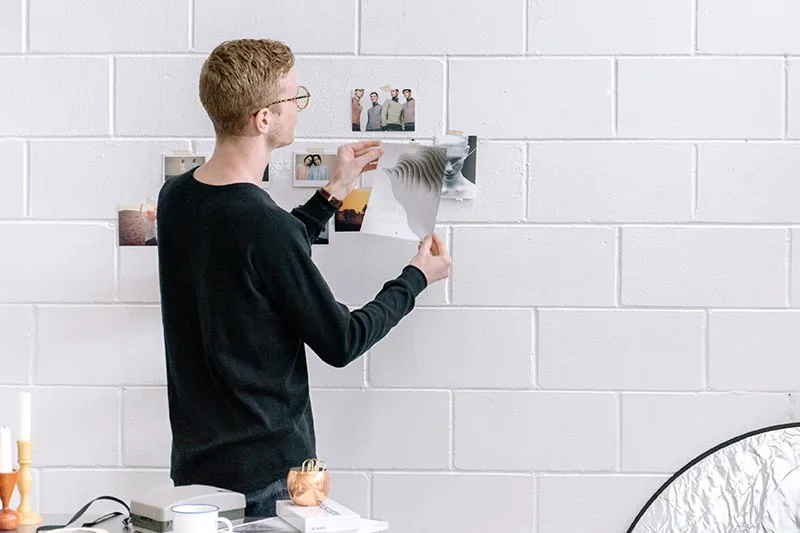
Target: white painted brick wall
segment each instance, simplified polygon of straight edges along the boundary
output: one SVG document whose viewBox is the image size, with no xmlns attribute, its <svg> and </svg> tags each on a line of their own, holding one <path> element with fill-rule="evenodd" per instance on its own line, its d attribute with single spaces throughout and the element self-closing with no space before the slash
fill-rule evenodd
<svg viewBox="0 0 800 533">
<path fill-rule="evenodd" d="M 704 317 L 703 312 L 679 311 L 601 310 L 579 311 L 549 309 L 539 312 L 538 342 L 539 366 L 538 372 L 539 384 L 542 388 L 569 389 L 627 390 L 696 390 L 703 386 L 702 374 L 705 342 Z"/>
<path fill-rule="evenodd" d="M 611 471 L 617 467 L 617 398 L 611 393 L 555 393 L 538 392 L 457 392 L 455 399 L 455 466 L 460 470 L 544 471 Z"/>
<path fill-rule="evenodd" d="M 626 472 L 674 472 L 695 457 L 716 445 L 753 428 L 788 422 L 791 416 L 789 405 L 785 396 L 778 394 L 705 394 L 646 394 L 622 393 L 622 470 Z"/>
<path fill-rule="evenodd" d="M 800 344 L 800 312 L 760 311 L 713 311 L 710 316 L 709 386 L 716 390 L 744 390 L 751 388 L 767 391 L 794 391 L 800 389 L 800 385 L 794 377 L 800 373 L 800 362 L 795 348 Z"/>
<path fill-rule="evenodd" d="M 158 194 L 162 152 L 193 147 L 209 155 L 214 133 L 197 96 L 197 76 L 206 54 L 223 39 L 258 36 L 286 39 L 297 54 L 298 77 L 314 94 L 297 127 L 298 148 L 347 141 L 347 95 L 353 87 L 391 83 L 413 88 L 419 104 L 418 139 L 453 128 L 478 135 L 478 200 L 442 204 L 439 230 L 451 246 L 455 262 L 452 279 L 427 289 L 411 316 L 365 356 L 344 369 L 332 369 L 308 353 L 320 455 L 332 466 L 334 498 L 364 514 L 390 520 L 395 531 L 607 532 L 624 530 L 663 479 L 709 447 L 749 430 L 800 418 L 798 372 L 800 285 L 800 59 L 800 9 L 793 0 L 704 0 L 677 2 L 650 0 L 441 1 L 303 0 L 292 3 L 239 0 L 102 1 L 0 0 L 0 240 L 4 245 L 0 276 L 0 420 L 17 432 L 18 390 L 31 387 L 34 393 L 35 505 L 44 512 L 71 512 L 97 494 L 133 495 L 168 480 L 169 442 L 156 249 L 116 247 L 116 207 Z M 334 233 L 331 247 L 314 247 L 314 258 L 340 301 L 358 308 L 411 259 L 415 245 L 365 236 Z M 273 153 L 271 195 L 288 210 L 310 193 L 290 184 L 291 148 Z"/>
<path fill-rule="evenodd" d="M 25 193 L 24 178 L 24 144 L 17 141 L 1 141 L 0 146 L 0 217 L 7 218 L 20 218 L 24 217 L 25 204 L 24 197 Z"/>
<path fill-rule="evenodd" d="M 367 54 L 488 55 L 518 54 L 523 52 L 525 39 L 524 30 L 523 7 L 520 2 L 477 2 L 454 7 L 452 2 L 432 2 L 428 0 L 411 0 L 389 3 L 379 0 L 363 0 L 361 10 L 362 29 L 361 36 L 361 53 Z"/>
<path fill-rule="evenodd" d="M 793 59 L 788 61 L 788 75 L 787 86 L 788 108 L 788 134 L 790 138 L 795 139 L 800 138 L 800 61 Z"/>
<path fill-rule="evenodd" d="M 242 38 L 263 38 L 267 36 L 287 42 L 295 53 L 352 54 L 355 50 L 356 4 L 349 0 L 329 0 L 322 2 L 303 0 L 296 2 L 265 2 L 258 0 L 195 0 L 195 50 L 210 51 L 224 40 Z"/>
<path fill-rule="evenodd" d="M 29 38 L 31 51 L 53 53 L 75 52 L 80 53 L 167 51 L 172 52 L 187 51 L 189 44 L 188 36 L 190 11 L 183 2 L 165 2 L 158 0 L 142 0 L 135 2 L 107 2 L 103 0 L 89 0 L 70 6 L 58 0 L 28 0 L 29 17 L 35 23 L 30 26 Z"/>
<path fill-rule="evenodd" d="M 588 144 L 538 143 L 530 146 L 530 177 L 529 216 L 531 221 L 552 222 L 682 222 L 691 220 L 692 178 L 692 146 L 685 144 L 650 144 L 592 143 Z"/>
<path fill-rule="evenodd" d="M 474 132 L 483 136 L 500 139 L 521 138 L 603 138 L 612 134 L 612 89 L 613 69 L 611 61 L 604 59 L 529 59 L 513 58 L 489 59 L 454 59 L 450 61 L 449 85 L 459 90 L 448 93 L 450 127 L 461 131 Z"/>
<path fill-rule="evenodd" d="M 619 59 L 618 97 L 619 101 L 619 133 L 624 137 L 661 138 L 713 138 L 728 139 L 751 138 L 775 138 L 781 136 L 783 108 L 781 104 L 783 61 L 775 58 L 640 58 Z"/>
<path fill-rule="evenodd" d="M 797 170 L 800 165 L 800 144 L 740 144 L 712 144 L 701 146 L 698 153 L 698 182 L 697 219 L 710 222 L 800 222 L 800 182 L 797 178 Z"/>
<path fill-rule="evenodd" d="M 374 478 L 375 513 L 389 521 L 393 530 L 413 532 L 444 531 L 499 531 L 513 533 L 530 532 L 534 522 L 534 500 L 530 496 L 534 491 L 535 481 L 532 475 L 510 474 L 419 473 L 411 474 L 377 473 Z M 458 508 L 442 513 L 442 497 L 456 504 Z"/>
<path fill-rule="evenodd" d="M 612 531 L 626 531 L 632 519 L 647 501 L 648 495 L 654 493 L 667 478 L 663 476 L 609 475 L 589 475 L 585 476 L 565 475 L 544 475 L 539 480 L 539 504 L 541 511 L 538 520 L 538 533 L 559 533 L 571 531 L 586 533 L 604 533 Z M 614 498 L 603 498 L 602 494 L 614 494 Z"/>
<path fill-rule="evenodd" d="M 540 1 L 526 0 L 529 6 L 530 22 L 528 37 L 531 51 L 537 54 L 669 54 L 688 53 L 691 48 L 692 29 L 691 24 L 691 2 L 664 2 L 657 0 L 601 0 L 590 2 L 579 0 Z"/>
<path fill-rule="evenodd" d="M 755 2 L 744 0 L 697 0 L 699 25 L 698 40 L 698 50 L 707 53 L 773 54 L 800 53 L 800 35 L 797 31 L 796 23 L 800 18 L 800 5 L 792 0 L 766 0 Z"/>
<path fill-rule="evenodd" d="M 23 19 L 22 15 L 24 8 L 24 0 L 6 0 L 0 3 L 0 53 L 16 53 L 22 51 L 23 41 Z"/>
<path fill-rule="evenodd" d="M 785 280 L 787 275 L 785 257 L 786 233 L 783 229 L 765 228 L 697 228 L 633 227 L 624 229 L 622 233 L 622 301 L 629 305 L 659 306 L 784 307 L 786 295 Z"/>
</svg>

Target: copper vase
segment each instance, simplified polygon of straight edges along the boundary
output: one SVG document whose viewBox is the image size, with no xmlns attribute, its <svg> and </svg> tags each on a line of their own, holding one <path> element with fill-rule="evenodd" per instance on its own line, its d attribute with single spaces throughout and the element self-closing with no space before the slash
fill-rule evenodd
<svg viewBox="0 0 800 533">
<path fill-rule="evenodd" d="M 0 473 L 0 498 L 3 507 L 0 511 L 0 530 L 15 530 L 19 523 L 19 514 L 8 506 L 16 485 L 18 475 L 18 471 L 14 471 L 10 473 Z"/>
<path fill-rule="evenodd" d="M 305 471 L 299 467 L 293 467 L 289 472 L 287 478 L 287 486 L 289 495 L 294 504 L 301 506 L 311 506 L 318 505 L 324 501 L 328 496 L 330 492 L 330 474 L 327 470 Z"/>
</svg>

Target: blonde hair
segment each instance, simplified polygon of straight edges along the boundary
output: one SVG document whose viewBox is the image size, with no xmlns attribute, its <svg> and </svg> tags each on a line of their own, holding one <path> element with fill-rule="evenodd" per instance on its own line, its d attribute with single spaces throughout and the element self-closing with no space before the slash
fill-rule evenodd
<svg viewBox="0 0 800 533">
<path fill-rule="evenodd" d="M 264 39 L 241 39 L 223 42 L 216 47 L 205 61 L 200 74 L 199 91 L 200 100 L 211 120 L 218 137 L 239 135 L 243 132 L 252 113 L 264 107 L 277 98 L 280 91 L 280 80 L 294 67 L 295 59 L 291 50 L 286 44 L 279 41 Z"/>
</svg>

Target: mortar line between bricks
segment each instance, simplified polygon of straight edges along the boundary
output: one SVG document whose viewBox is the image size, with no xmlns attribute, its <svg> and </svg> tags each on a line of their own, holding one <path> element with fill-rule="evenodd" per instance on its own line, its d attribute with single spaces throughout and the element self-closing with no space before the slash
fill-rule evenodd
<svg viewBox="0 0 800 533">
<path fill-rule="evenodd" d="M 628 228 L 650 229 L 659 228 L 706 229 L 718 229 L 785 230 L 787 225 L 795 225 L 798 221 L 782 221 L 757 223 L 684 221 L 686 222 L 631 222 L 627 223 L 613 222 L 547 222 L 528 221 L 512 222 L 508 221 L 492 222 L 463 222 L 440 220 L 438 224 L 454 228 L 469 229 L 483 229 L 487 228 L 508 229 L 514 228 L 523 229 L 603 229 Z M 30 219 L 32 218 L 0 219 L 0 226 L 21 224 L 34 225 L 46 225 L 50 224 L 69 225 L 88 225 L 110 227 L 115 225 L 117 219 L 111 218 L 44 218 Z"/>
<path fill-rule="evenodd" d="M 623 447 L 622 443 L 623 437 L 623 431 L 622 426 L 623 422 L 622 411 L 622 393 L 618 392 L 616 395 L 616 418 L 617 424 L 616 431 L 617 429 L 616 456 L 616 471 L 620 472 L 622 471 L 623 453 Z"/>
<path fill-rule="evenodd" d="M 532 326 L 531 359 L 531 381 L 533 389 L 535 390 L 540 388 L 539 364 L 541 351 L 540 346 L 540 340 L 541 336 L 539 330 L 541 322 L 541 319 L 538 308 L 532 310 L 531 316 Z"/>
<path fill-rule="evenodd" d="M 781 118 L 782 122 L 782 129 L 783 139 L 788 139 L 789 119 L 789 61 L 788 56 L 784 56 L 782 78 L 782 114 Z"/>
<path fill-rule="evenodd" d="M 538 306 L 509 304 L 505 305 L 491 305 L 462 304 L 453 306 L 435 305 L 418 305 L 415 309 L 428 310 L 437 310 L 443 312 L 474 311 L 530 311 L 536 308 L 539 312 L 562 311 L 616 312 L 658 312 L 665 311 L 698 312 L 708 309 L 719 312 L 754 313 L 772 313 L 778 311 L 789 313 L 800 313 L 800 309 L 787 309 L 784 305 L 772 307 L 715 307 L 687 305 L 651 305 L 627 305 L 623 308 L 614 308 L 611 304 L 603 306 L 585 306 L 575 305 L 561 306 L 557 304 L 545 304 Z M 44 308 L 76 308 L 137 307 L 156 308 L 160 306 L 160 301 L 144 302 L 140 301 L 68 302 L 41 301 L 7 302 L 0 301 L 0 305 L 7 307 L 28 307 L 33 305 Z M 360 305 L 353 303 L 354 308 Z"/>
<path fill-rule="evenodd" d="M 467 54 L 448 54 L 454 59 L 460 61 L 495 61 L 504 59 L 530 61 L 567 60 L 595 61 L 615 58 L 637 60 L 664 59 L 684 59 L 688 60 L 707 59 L 780 59 L 787 57 L 791 59 L 800 58 L 800 54 L 786 54 L 782 52 L 766 53 L 681 53 L 667 54 L 593 53 L 579 54 L 572 53 L 524 54 L 493 53 L 489 52 L 481 55 Z M 111 53 L 121 57 L 156 58 L 166 57 L 177 58 L 205 58 L 208 54 L 206 50 L 190 51 L 154 51 L 110 50 L 94 51 L 68 52 L 36 51 L 0 53 L 0 59 L 28 56 L 40 58 L 59 58 L 57 59 L 104 57 Z M 384 54 L 361 53 L 357 55 L 351 52 L 315 52 L 313 53 L 296 53 L 294 57 L 302 59 L 341 59 L 410 60 L 434 60 L 441 57 L 441 52 L 431 52 L 427 54 Z"/>
<path fill-rule="evenodd" d="M 450 94 L 449 96 L 450 88 L 449 80 L 450 76 L 450 62 L 449 57 L 446 53 L 444 56 L 443 81 L 443 95 L 444 123 L 446 131 L 450 129 L 450 113 L 449 104 Z"/>
<path fill-rule="evenodd" d="M 24 0 L 22 12 L 22 28 L 23 32 L 22 39 L 22 54 L 28 54 L 30 51 L 30 0 Z"/>
<path fill-rule="evenodd" d="M 368 493 L 367 510 L 370 516 L 374 516 L 374 472 L 367 472 L 366 475 L 368 482 Z"/>
<path fill-rule="evenodd" d="M 116 75 L 116 60 L 113 55 L 109 57 L 109 131 L 112 137 L 113 137 L 116 128 L 115 119 L 116 105 L 115 107 L 116 99 L 116 85 L 115 81 Z"/>
<path fill-rule="evenodd" d="M 449 394 L 449 415 L 450 419 L 449 436 L 449 452 L 448 456 L 449 462 L 448 469 L 455 472 L 455 392 L 451 390 Z"/>
<path fill-rule="evenodd" d="M 118 391 L 119 397 L 119 421 L 118 436 L 119 440 L 118 447 L 118 463 L 122 468 L 124 465 L 124 431 L 125 401 L 124 394 L 125 388 L 121 386 Z"/>
<path fill-rule="evenodd" d="M 30 351 L 29 354 L 30 355 L 28 373 L 28 386 L 33 388 L 35 380 L 35 375 L 38 359 L 38 329 L 39 322 L 38 311 L 38 307 L 34 305 L 32 308 L 30 321 L 31 331 Z"/>
<path fill-rule="evenodd" d="M 30 219 L 31 215 L 31 182 L 30 169 L 31 165 L 30 158 L 30 142 L 26 140 L 22 143 L 23 153 L 23 219 Z"/>
<path fill-rule="evenodd" d="M 355 45 L 354 54 L 359 55 L 361 51 L 361 31 L 362 5 L 362 0 L 354 0 L 356 5 L 355 14 Z"/>
<path fill-rule="evenodd" d="M 622 231 L 622 227 L 615 227 L 615 263 L 614 296 L 615 299 L 614 306 L 618 308 L 622 306 Z"/>
<path fill-rule="evenodd" d="M 698 55 L 698 45 L 699 23 L 698 0 L 691 0 L 691 9 L 690 13 L 691 21 L 691 56 L 695 56 Z"/>
<path fill-rule="evenodd" d="M 794 303 L 792 300 L 793 284 L 795 281 L 793 278 L 793 270 L 792 266 L 793 254 L 793 232 L 792 228 L 787 228 L 786 233 L 786 307 L 791 308 Z"/>
<path fill-rule="evenodd" d="M 451 274 L 446 278 L 445 305 L 449 306 L 453 305 L 454 288 L 453 284 L 452 267 L 451 265 Z M 455 252 L 453 244 L 454 242 L 454 228 L 451 226 L 447 226 L 446 243 L 448 247 L 451 258 L 453 261 Z"/>
<path fill-rule="evenodd" d="M 523 0 L 522 4 L 523 14 L 522 12 L 523 34 L 523 54 L 528 57 L 529 54 L 529 34 L 530 30 L 529 17 L 529 0 Z"/>
<path fill-rule="evenodd" d="M 608 388 L 600 389 L 592 389 L 582 385 L 574 388 L 545 388 L 532 390 L 528 388 L 502 388 L 457 386 L 447 385 L 439 387 L 425 387 L 404 385 L 396 387 L 387 386 L 375 387 L 367 391 L 359 388 L 331 387 L 311 387 L 311 391 L 345 393 L 383 392 L 406 393 L 412 394 L 421 392 L 434 393 L 460 393 L 501 394 L 505 393 L 514 394 L 532 394 L 541 395 L 546 393 L 578 396 L 579 395 L 596 396 L 635 395 L 694 396 L 729 396 L 755 394 L 770 396 L 782 396 L 788 393 L 800 392 L 800 387 L 796 389 L 769 390 L 751 389 L 742 390 L 738 389 L 714 390 L 686 389 L 669 389 L 665 388 L 651 389 L 622 389 L 612 390 Z M 75 388 L 75 385 L 61 387 L 64 388 Z M 109 389 L 108 385 L 101 388 Z M 9 387 L 0 387 L 1 390 Z M 130 389 L 135 387 L 125 386 Z"/>
<path fill-rule="evenodd" d="M 732 138 L 665 138 L 653 137 L 649 138 L 601 137 L 500 137 L 486 136 L 481 142 L 504 144 L 518 143 L 541 144 L 687 144 L 693 143 L 735 145 L 741 144 L 754 145 L 764 144 L 793 145 L 800 144 L 800 138 L 755 138 L 751 140 Z M 20 141 L 25 140 L 42 142 L 47 141 L 101 141 L 105 140 L 124 141 L 177 141 L 214 142 L 213 138 L 191 135 L 155 135 L 151 134 L 123 135 L 96 134 L 91 135 L 0 135 L 0 140 Z M 322 136 L 296 137 L 295 143 L 309 143 L 313 142 L 332 143 L 349 143 L 354 141 L 355 137 L 348 138 L 337 136 L 326 137 Z M 420 135 L 413 138 L 419 140 L 432 140 L 434 135 Z M 410 140 L 412 137 L 397 137 L 397 140 Z"/>
<path fill-rule="evenodd" d="M 195 22 L 194 18 L 195 10 L 195 0 L 190 0 L 188 10 L 189 8 L 188 17 L 188 30 L 189 49 L 193 52 L 195 49 L 195 28 L 194 30 Z"/>
<path fill-rule="evenodd" d="M 710 312 L 707 308 L 704 312 L 703 321 L 703 355 L 701 371 L 701 380 L 704 390 L 709 392 L 710 388 L 709 368 L 710 364 Z"/>
<path fill-rule="evenodd" d="M 611 104 L 612 110 L 612 137 L 616 138 L 619 134 L 619 61 L 617 57 L 614 57 L 612 67 L 612 100 Z"/>
<path fill-rule="evenodd" d="M 525 222 L 530 221 L 531 190 L 532 186 L 531 182 L 532 178 L 530 169 L 531 163 L 531 144 L 527 143 L 526 142 L 523 157 L 523 162 L 524 178 L 522 186 L 523 187 L 524 217 Z"/>
<path fill-rule="evenodd" d="M 699 207 L 699 148 L 698 144 L 693 144 L 692 153 L 691 187 L 692 187 L 690 203 L 691 205 L 691 216 L 693 221 L 696 221 Z"/>
<path fill-rule="evenodd" d="M 742 139 L 700 139 L 694 138 L 670 139 L 654 137 L 650 138 L 601 137 L 591 138 L 576 137 L 572 138 L 544 137 L 531 138 L 521 137 L 490 137 L 481 138 L 481 142 L 496 144 L 519 144 L 526 143 L 534 145 L 545 144 L 609 144 L 675 144 L 684 145 L 688 144 L 757 145 L 762 144 L 796 146 L 800 143 L 800 138 L 783 139 L 779 138 L 746 140 Z M 104 133 L 95 135 L 0 135 L 0 140 L 7 141 L 57 142 L 70 141 L 131 141 L 142 142 L 147 141 L 156 142 L 193 140 L 195 142 L 214 142 L 213 139 L 191 135 L 111 135 Z M 348 138 L 336 137 L 315 137 L 296 138 L 294 143 L 349 143 L 354 141 L 355 137 Z M 413 137 L 418 140 L 431 140 L 433 135 Z M 397 137 L 397 140 L 408 141 L 412 137 Z"/>
</svg>

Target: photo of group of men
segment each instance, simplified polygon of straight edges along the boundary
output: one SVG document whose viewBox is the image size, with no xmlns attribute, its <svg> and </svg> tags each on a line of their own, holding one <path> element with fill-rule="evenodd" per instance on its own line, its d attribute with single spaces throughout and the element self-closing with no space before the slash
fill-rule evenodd
<svg viewBox="0 0 800 533">
<path fill-rule="evenodd" d="M 367 95 L 368 101 L 364 101 L 366 91 L 362 88 L 355 88 L 351 97 L 352 111 L 352 131 L 356 132 L 367 131 L 415 131 L 415 123 L 416 101 L 410 88 L 401 90 L 394 88 L 389 90 L 390 95 L 381 102 L 379 92 L 373 90 Z"/>
</svg>

